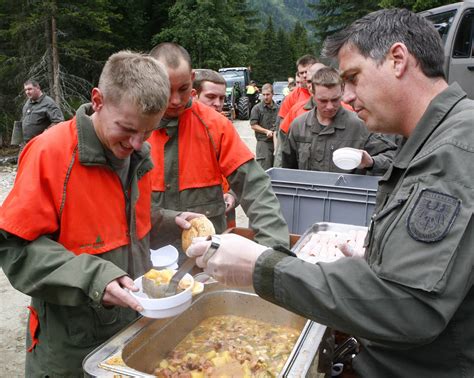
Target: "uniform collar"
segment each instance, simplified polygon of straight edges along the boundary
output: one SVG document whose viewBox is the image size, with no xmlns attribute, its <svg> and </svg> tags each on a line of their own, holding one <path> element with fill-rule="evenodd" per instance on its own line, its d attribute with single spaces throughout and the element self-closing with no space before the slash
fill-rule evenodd
<svg viewBox="0 0 474 378">
<path fill-rule="evenodd" d="M 86 165 L 110 165 L 107 160 L 104 147 L 100 141 L 95 131 L 92 121 L 90 117 L 93 113 L 92 105 L 89 103 L 81 106 L 76 113 L 76 120 L 78 136 L 78 150 L 80 163 Z M 150 146 L 146 141 L 140 151 L 135 151 L 131 154 L 140 160 L 149 158 L 150 154 Z"/>
<path fill-rule="evenodd" d="M 310 110 L 316 107 L 316 104 L 313 98 L 313 96 L 310 97 L 310 98 L 303 107 L 304 110 Z"/>
<path fill-rule="evenodd" d="M 264 108 L 265 107 L 266 107 L 270 109 L 275 109 L 277 108 L 276 104 L 272 99 L 272 103 L 269 105 L 265 104 L 263 101 L 261 102 Z"/>
<path fill-rule="evenodd" d="M 43 100 L 46 95 L 45 93 L 41 93 L 43 94 L 35 100 L 29 99 L 30 103 L 33 104 L 39 103 Z"/>
<path fill-rule="evenodd" d="M 318 134 L 322 134 L 322 135 L 335 133 L 335 129 L 344 129 L 346 128 L 345 124 L 345 120 L 347 116 L 348 111 L 341 106 L 333 120 L 331 124 L 327 126 L 321 125 L 317 119 L 316 114 L 316 107 L 309 111 L 306 120 L 306 127 L 310 127 L 312 132 Z"/>
<path fill-rule="evenodd" d="M 162 129 L 172 127 L 177 127 L 179 123 L 179 119 L 181 115 L 175 118 L 162 118 L 159 125 L 156 129 Z M 193 101 L 191 96 L 185 107 L 183 114 L 192 107 Z"/>
<path fill-rule="evenodd" d="M 396 156 L 393 162 L 394 167 L 405 169 L 413 159 L 419 150 L 426 142 L 430 136 L 442 122 L 446 116 L 459 101 L 466 97 L 466 94 L 457 83 L 454 83 L 447 88 L 435 97 L 432 100 L 410 136 L 399 152 Z"/>
</svg>

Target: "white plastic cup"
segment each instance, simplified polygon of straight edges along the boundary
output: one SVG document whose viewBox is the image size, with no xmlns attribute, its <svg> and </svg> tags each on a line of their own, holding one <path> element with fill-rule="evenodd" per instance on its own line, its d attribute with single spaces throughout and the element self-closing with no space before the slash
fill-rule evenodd
<svg viewBox="0 0 474 378">
<path fill-rule="evenodd" d="M 156 250 L 150 250 L 151 254 L 151 260 L 154 268 L 158 270 L 165 269 L 178 269 L 178 260 L 179 252 L 173 245 L 168 245 L 163 247 Z"/>
</svg>

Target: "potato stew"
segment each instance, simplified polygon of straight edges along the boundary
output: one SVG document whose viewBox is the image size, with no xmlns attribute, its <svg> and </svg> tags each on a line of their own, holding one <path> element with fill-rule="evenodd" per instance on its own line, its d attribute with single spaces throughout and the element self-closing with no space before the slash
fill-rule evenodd
<svg viewBox="0 0 474 378">
<path fill-rule="evenodd" d="M 159 377 L 177 377 L 181 378 L 194 377 L 275 377 L 281 371 L 300 333 L 297 329 L 277 325 L 233 315 L 225 315 L 211 317 L 204 320 L 175 347 L 169 354 L 167 358 L 162 360 L 156 368 L 154 374 Z"/>
</svg>

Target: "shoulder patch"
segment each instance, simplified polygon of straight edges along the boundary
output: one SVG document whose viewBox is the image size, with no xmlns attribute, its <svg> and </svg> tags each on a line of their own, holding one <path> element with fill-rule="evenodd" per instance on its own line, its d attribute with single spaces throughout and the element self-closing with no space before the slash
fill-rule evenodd
<svg viewBox="0 0 474 378">
<path fill-rule="evenodd" d="M 427 189 L 423 189 L 420 193 L 413 208 L 410 213 L 407 220 L 407 229 L 410 236 L 415 240 L 428 243 L 440 241 L 448 234 L 455 220 L 460 209 L 461 202 L 458 198 L 442 193 Z"/>
</svg>

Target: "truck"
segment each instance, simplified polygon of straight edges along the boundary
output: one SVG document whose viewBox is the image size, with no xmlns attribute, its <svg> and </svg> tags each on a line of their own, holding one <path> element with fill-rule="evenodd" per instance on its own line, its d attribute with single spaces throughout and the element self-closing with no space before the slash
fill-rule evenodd
<svg viewBox="0 0 474 378">
<path fill-rule="evenodd" d="M 474 0 L 466 0 L 464 1 L 435 8 L 418 13 L 425 17 L 434 24 L 440 35 L 444 44 L 445 59 L 445 63 L 444 67 L 448 83 L 457 82 L 467 94 L 469 98 L 474 99 Z"/>
<path fill-rule="evenodd" d="M 220 68 L 219 72 L 224 78 L 226 82 L 226 97 L 223 110 L 230 119 L 237 118 L 243 120 L 248 120 L 250 116 L 250 106 L 249 99 L 245 94 L 246 88 L 250 81 L 250 73 L 248 68 L 244 67 L 231 67 L 229 68 Z"/>
</svg>

